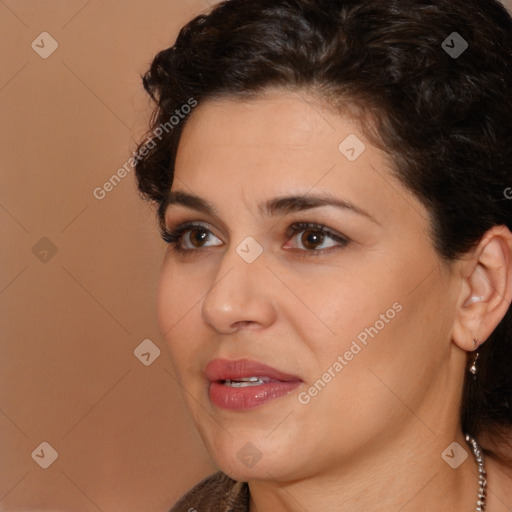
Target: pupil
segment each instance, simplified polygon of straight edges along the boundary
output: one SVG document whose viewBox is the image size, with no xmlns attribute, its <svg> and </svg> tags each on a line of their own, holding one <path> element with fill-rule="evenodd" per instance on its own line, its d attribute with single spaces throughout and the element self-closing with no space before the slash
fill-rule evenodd
<svg viewBox="0 0 512 512">
<path fill-rule="evenodd" d="M 323 240 L 323 234 L 317 231 L 310 231 L 304 233 L 311 233 L 305 237 L 306 241 L 305 246 L 307 247 L 311 245 L 315 248 L 315 244 L 321 244 Z"/>
<path fill-rule="evenodd" d="M 196 234 L 196 235 L 192 237 L 194 245 L 195 245 L 195 242 L 199 242 L 199 246 L 202 240 L 203 241 L 207 238 L 207 234 L 205 230 L 197 229 L 196 229 L 191 232 Z M 197 234 L 200 233 L 200 234 L 198 237 Z"/>
</svg>

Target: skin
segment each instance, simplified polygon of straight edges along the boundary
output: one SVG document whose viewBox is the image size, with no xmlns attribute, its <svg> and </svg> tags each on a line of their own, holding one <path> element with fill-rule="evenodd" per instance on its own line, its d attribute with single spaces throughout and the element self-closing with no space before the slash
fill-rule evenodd
<svg viewBox="0 0 512 512">
<path fill-rule="evenodd" d="M 194 422 L 208 450 L 220 469 L 239 481 L 249 481 L 252 512 L 268 510 L 379 511 L 475 510 L 478 481 L 475 460 L 463 437 L 459 417 L 459 403 L 473 337 L 485 342 L 510 305 L 512 236 L 506 228 L 494 227 L 468 257 L 448 265 L 437 254 L 430 239 L 427 209 L 392 174 L 392 164 L 385 153 L 371 145 L 356 120 L 327 109 L 305 92 L 269 90 L 257 100 L 209 100 L 197 106 L 184 128 L 178 152 L 172 190 L 196 194 L 213 204 L 219 216 L 212 216 L 181 205 L 169 205 L 165 216 L 169 229 L 189 220 L 200 223 L 209 230 L 203 242 L 192 229 L 180 243 L 193 251 L 185 256 L 168 248 L 162 268 L 158 296 L 159 323 Z M 250 410 L 232 411 L 216 408 L 209 400 L 204 369 L 209 360 L 251 358 L 301 378 L 304 382 L 292 393 Z M 327 192 L 364 210 L 370 217 L 331 205 L 269 218 L 259 215 L 256 205 L 275 196 Z M 307 405 L 298 400 L 349 348 L 357 336 L 397 303 L 402 308 Z M 308 230 L 286 237 L 287 227 L 298 221 L 319 223 L 350 240 L 344 245 L 327 238 L 308 245 Z M 337 147 L 351 133 L 365 143 L 367 149 L 351 163 Z M 442 459 L 441 454 L 454 440 L 469 453 L 467 460 L 454 470 Z M 264 252 L 252 263 L 245 262 L 235 250 L 248 235 L 257 240 Z M 496 486 L 490 490 L 488 512 L 503 512 L 511 507 L 492 473 Z M 248 468 L 236 455 L 250 441 L 261 453 L 260 461 Z M 471 296 L 481 298 L 468 304 Z"/>
</svg>

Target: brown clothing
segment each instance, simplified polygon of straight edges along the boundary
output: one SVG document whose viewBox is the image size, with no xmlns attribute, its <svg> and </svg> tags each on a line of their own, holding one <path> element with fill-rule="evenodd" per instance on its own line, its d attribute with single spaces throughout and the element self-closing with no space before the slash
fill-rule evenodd
<svg viewBox="0 0 512 512">
<path fill-rule="evenodd" d="M 219 471 L 207 477 L 198 483 L 183 496 L 179 500 L 172 508 L 169 512 L 249 512 L 249 488 L 247 482 L 238 482 L 230 478 L 224 473 Z"/>
</svg>

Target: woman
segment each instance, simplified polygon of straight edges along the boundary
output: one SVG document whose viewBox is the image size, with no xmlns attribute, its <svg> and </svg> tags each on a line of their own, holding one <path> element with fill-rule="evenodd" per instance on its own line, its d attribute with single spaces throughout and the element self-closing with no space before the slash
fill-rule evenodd
<svg viewBox="0 0 512 512">
<path fill-rule="evenodd" d="M 512 233 L 512 203 L 506 192 L 512 184 L 512 19 L 496 0 L 231 0 L 192 20 L 181 31 L 175 45 L 157 54 L 142 83 L 157 105 L 147 140 L 140 144 L 136 171 L 141 194 L 156 204 L 162 235 L 169 247 L 161 270 L 158 307 L 159 321 L 193 420 L 219 471 L 197 484 L 171 511 L 470 511 L 502 512 L 512 509 Z"/>
</svg>

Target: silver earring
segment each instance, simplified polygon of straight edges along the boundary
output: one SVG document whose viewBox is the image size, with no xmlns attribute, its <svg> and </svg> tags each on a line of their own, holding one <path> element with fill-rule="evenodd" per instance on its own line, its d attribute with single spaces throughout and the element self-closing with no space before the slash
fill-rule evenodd
<svg viewBox="0 0 512 512">
<path fill-rule="evenodd" d="M 474 376 L 472 377 L 476 378 L 477 370 L 477 361 L 479 356 L 479 352 L 476 352 L 473 359 L 472 363 L 469 369 L 469 372 Z M 478 348 L 478 340 L 477 338 L 473 338 L 474 349 Z"/>
</svg>

